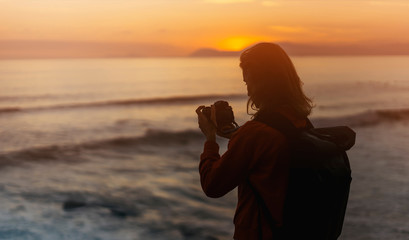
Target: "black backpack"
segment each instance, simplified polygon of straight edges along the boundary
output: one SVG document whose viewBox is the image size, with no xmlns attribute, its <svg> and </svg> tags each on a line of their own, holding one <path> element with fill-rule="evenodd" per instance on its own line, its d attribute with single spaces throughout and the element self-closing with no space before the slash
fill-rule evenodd
<svg viewBox="0 0 409 240">
<path fill-rule="evenodd" d="M 283 214 L 283 227 L 277 227 L 262 198 L 249 181 L 247 182 L 253 190 L 261 210 L 271 226 L 275 239 L 299 239 L 332 240 L 337 239 L 341 234 L 350 187 L 351 179 L 351 170 L 346 151 L 355 144 L 355 132 L 348 127 L 344 126 L 325 128 L 314 128 L 309 120 L 306 128 L 298 129 L 286 118 L 279 114 L 267 114 L 259 113 L 254 120 L 264 123 L 284 134 L 289 142 L 290 154 L 290 170 L 289 181 Z M 259 230 L 261 235 L 261 227 Z"/>
</svg>

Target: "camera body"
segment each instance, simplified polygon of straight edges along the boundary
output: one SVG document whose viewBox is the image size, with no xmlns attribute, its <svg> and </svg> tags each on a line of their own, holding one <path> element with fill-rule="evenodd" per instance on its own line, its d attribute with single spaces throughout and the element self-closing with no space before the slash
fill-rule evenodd
<svg viewBox="0 0 409 240">
<path fill-rule="evenodd" d="M 226 134 L 236 131 L 239 126 L 238 125 L 235 121 L 234 118 L 234 114 L 232 108 L 227 101 L 220 100 L 218 101 L 217 101 L 213 104 L 215 108 L 216 114 L 216 118 L 217 128 L 221 133 Z M 207 117 L 210 122 L 211 120 L 211 107 L 206 107 L 202 109 L 202 113 Z"/>
</svg>

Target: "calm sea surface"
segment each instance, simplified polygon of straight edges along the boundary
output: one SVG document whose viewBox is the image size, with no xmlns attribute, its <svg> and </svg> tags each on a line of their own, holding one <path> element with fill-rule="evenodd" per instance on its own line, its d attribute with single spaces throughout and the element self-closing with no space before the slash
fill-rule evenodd
<svg viewBox="0 0 409 240">
<path fill-rule="evenodd" d="M 236 58 L 144 58 L 138 59 L 69 59 L 47 60 L 0 60 L 0 239 L 231 239 L 233 230 L 232 220 L 236 201 L 235 190 L 221 199 L 209 199 L 201 191 L 197 167 L 204 139 L 198 130 L 195 110 L 198 105 L 209 105 L 219 99 L 228 100 L 233 106 L 237 122 L 241 125 L 251 118 L 246 113 L 246 90 Z M 349 153 L 353 171 L 352 188 L 341 239 L 409 239 L 409 56 L 374 57 L 294 57 L 293 61 L 303 82 L 306 93 L 313 98 L 316 105 L 311 118 L 315 126 L 350 125 L 357 133 L 357 144 Z M 222 152 L 226 149 L 226 141 L 219 139 Z"/>
</svg>

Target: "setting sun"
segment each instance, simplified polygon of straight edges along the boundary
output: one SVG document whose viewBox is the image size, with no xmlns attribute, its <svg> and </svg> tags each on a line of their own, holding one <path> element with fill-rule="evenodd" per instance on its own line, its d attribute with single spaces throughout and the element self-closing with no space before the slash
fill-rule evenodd
<svg viewBox="0 0 409 240">
<path fill-rule="evenodd" d="M 246 47 L 258 41 L 262 41 L 263 40 L 262 38 L 248 37 L 232 37 L 230 38 L 224 39 L 224 40 L 220 42 L 219 47 L 220 49 L 230 51 L 237 51 L 241 50 Z"/>
</svg>

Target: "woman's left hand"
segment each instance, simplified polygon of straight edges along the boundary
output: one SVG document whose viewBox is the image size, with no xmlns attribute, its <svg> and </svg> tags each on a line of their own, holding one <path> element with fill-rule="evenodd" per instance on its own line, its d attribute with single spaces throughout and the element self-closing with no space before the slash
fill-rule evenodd
<svg viewBox="0 0 409 240">
<path fill-rule="evenodd" d="M 196 112 L 198 116 L 198 121 L 199 127 L 205 136 L 208 141 L 216 141 L 216 135 L 217 129 L 215 124 L 214 121 L 209 121 L 209 119 L 203 114 L 202 109 L 206 107 L 202 105 L 203 106 L 199 106 L 196 110 Z M 212 106 L 211 117 L 214 118 L 215 118 L 215 111 L 214 106 Z"/>
</svg>

